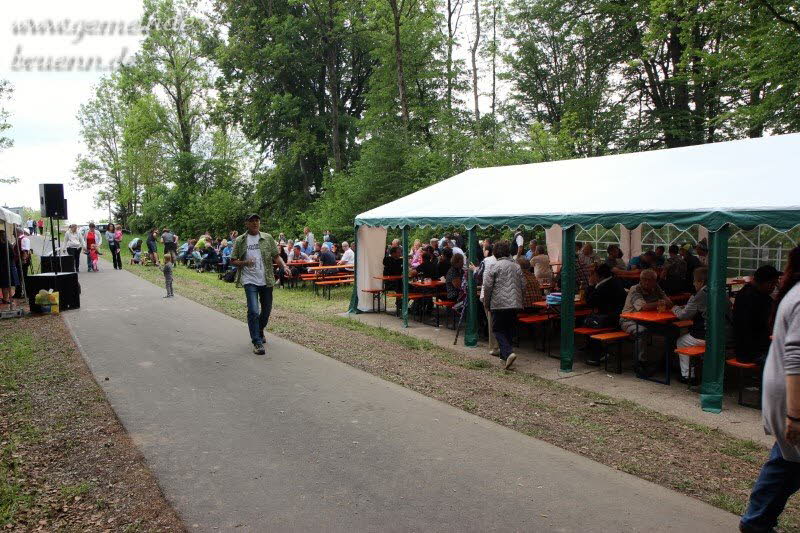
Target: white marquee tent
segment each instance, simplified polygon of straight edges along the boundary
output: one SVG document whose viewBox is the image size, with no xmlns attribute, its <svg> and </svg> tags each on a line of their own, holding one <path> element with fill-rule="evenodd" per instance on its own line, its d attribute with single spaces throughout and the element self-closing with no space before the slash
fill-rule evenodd
<svg viewBox="0 0 800 533">
<path fill-rule="evenodd" d="M 381 288 L 382 263 L 388 228 L 451 226 L 466 227 L 473 241 L 477 228 L 545 226 L 549 248 L 571 251 L 563 256 L 564 272 L 572 272 L 575 226 L 589 227 L 600 224 L 608 228 L 620 223 L 629 232 L 622 238 L 628 257 L 636 253 L 642 222 L 658 228 L 670 223 L 683 230 L 697 224 L 709 232 L 712 250 L 719 259 L 711 273 L 717 284 L 721 275 L 723 290 L 729 224 L 746 229 L 764 224 L 785 232 L 800 223 L 800 133 L 655 151 L 524 165 L 472 169 L 399 199 L 360 214 L 355 219 L 357 240 L 356 285 L 351 311 L 369 311 L 372 305 L 371 296 L 361 290 Z M 572 341 L 566 342 L 565 328 L 571 336 L 574 319 L 570 310 L 564 309 L 562 327 L 562 368 L 569 370 L 572 364 Z M 568 291 L 575 289 L 568 278 L 564 284 L 564 301 L 568 300 Z M 719 390 L 707 391 L 721 399 L 721 370 L 718 371 Z M 711 339 L 707 353 L 722 354 Z"/>
</svg>

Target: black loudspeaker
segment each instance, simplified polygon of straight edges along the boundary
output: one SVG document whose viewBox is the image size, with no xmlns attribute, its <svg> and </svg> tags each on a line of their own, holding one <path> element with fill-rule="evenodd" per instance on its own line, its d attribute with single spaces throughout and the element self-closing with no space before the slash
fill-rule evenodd
<svg viewBox="0 0 800 533">
<path fill-rule="evenodd" d="M 67 255 L 65 256 L 46 256 L 40 258 L 41 264 L 41 273 L 75 272 L 74 264 L 74 260 L 73 256 Z"/>
<path fill-rule="evenodd" d="M 59 304 L 60 310 L 76 309 L 80 307 L 80 294 L 81 290 L 78 281 L 78 274 L 74 273 L 47 273 L 29 276 L 26 279 L 26 286 L 31 312 L 39 312 L 39 307 L 35 302 L 35 296 L 41 289 L 48 290 L 52 289 L 55 292 L 59 292 Z"/>
<path fill-rule="evenodd" d="M 63 184 L 40 184 L 40 212 L 42 217 L 51 217 L 56 219 L 67 220 L 66 203 L 64 193 Z"/>
</svg>

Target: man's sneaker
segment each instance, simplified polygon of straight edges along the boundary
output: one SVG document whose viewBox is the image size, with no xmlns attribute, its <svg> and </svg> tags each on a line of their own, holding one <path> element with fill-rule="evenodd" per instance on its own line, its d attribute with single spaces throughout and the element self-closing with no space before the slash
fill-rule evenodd
<svg viewBox="0 0 800 533">
<path fill-rule="evenodd" d="M 257 355 L 265 355 L 265 350 L 263 345 L 261 344 L 255 344 L 254 347 L 253 353 Z"/>
<path fill-rule="evenodd" d="M 506 370 L 510 368 L 515 360 L 516 359 L 516 355 L 514 353 L 510 353 L 505 362 L 505 366 L 504 367 Z"/>
<path fill-rule="evenodd" d="M 500 355 L 500 351 L 497 349 L 493 350 L 490 350 L 489 355 L 497 357 L 501 356 Z"/>
</svg>

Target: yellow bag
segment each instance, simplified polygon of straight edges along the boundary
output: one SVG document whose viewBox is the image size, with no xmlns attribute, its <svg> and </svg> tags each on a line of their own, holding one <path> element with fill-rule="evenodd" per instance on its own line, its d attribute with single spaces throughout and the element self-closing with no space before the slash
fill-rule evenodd
<svg viewBox="0 0 800 533">
<path fill-rule="evenodd" d="M 51 306 L 51 313 L 58 314 L 60 313 L 59 304 L 59 292 L 53 292 L 49 294 L 49 299 Z"/>
</svg>

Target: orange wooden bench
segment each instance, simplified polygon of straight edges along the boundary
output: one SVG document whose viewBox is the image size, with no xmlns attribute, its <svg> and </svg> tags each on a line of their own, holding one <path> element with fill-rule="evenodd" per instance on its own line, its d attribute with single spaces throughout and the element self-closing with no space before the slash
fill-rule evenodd
<svg viewBox="0 0 800 533">
<path fill-rule="evenodd" d="M 342 279 L 327 280 L 318 281 L 314 281 L 315 287 L 322 287 L 323 291 L 323 297 L 325 296 L 326 288 L 327 290 L 328 299 L 332 298 L 331 297 L 331 291 L 332 287 L 336 285 L 340 285 L 349 284 L 354 282 L 354 278 L 344 278 Z"/>
<path fill-rule="evenodd" d="M 698 346 L 678 347 L 675 351 L 676 354 L 690 357 L 689 364 L 690 362 L 689 373 L 688 389 L 691 389 L 692 385 L 692 376 L 696 376 L 696 372 L 697 364 L 705 353 L 705 345 Z"/>
<path fill-rule="evenodd" d="M 374 313 L 376 309 L 376 301 L 377 303 L 377 311 L 380 312 L 381 296 L 386 292 L 385 289 L 363 289 L 361 291 L 372 295 L 372 308 Z M 384 308 L 385 310 L 385 303 Z"/>
<path fill-rule="evenodd" d="M 759 409 L 761 408 L 761 371 L 760 366 L 756 363 L 740 361 L 734 357 L 726 360 L 727 365 L 737 369 L 738 379 L 738 404 L 744 406 Z M 757 386 L 758 393 L 756 403 L 746 403 L 743 401 L 744 381 L 744 375 L 745 371 L 750 372 L 756 379 L 754 380 Z"/>
<path fill-rule="evenodd" d="M 546 326 L 550 321 L 553 315 L 546 313 L 542 314 L 526 314 L 517 316 L 517 323 L 525 325 L 534 326 L 538 325 Z M 542 336 L 542 350 L 547 352 L 549 354 L 548 332 L 545 330 Z M 519 344 L 519 335 L 517 335 L 518 342 Z"/>
<path fill-rule="evenodd" d="M 449 315 L 452 313 L 452 310 L 456 303 L 455 301 L 448 300 L 434 299 L 433 303 L 436 308 L 436 328 L 440 327 L 440 309 L 445 309 L 445 326 L 447 327 L 449 321 L 448 320 Z M 455 325 L 455 316 L 453 316 L 454 327 Z"/>
<path fill-rule="evenodd" d="M 590 338 L 599 342 L 606 348 L 605 361 L 605 370 L 609 372 L 609 358 L 613 354 L 610 348 L 615 345 L 618 347 L 616 355 L 617 365 L 617 369 L 616 373 L 621 374 L 622 372 L 622 344 L 623 342 L 632 338 L 629 333 L 619 330 L 591 335 Z"/>
</svg>

